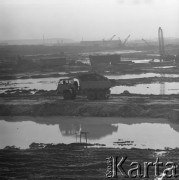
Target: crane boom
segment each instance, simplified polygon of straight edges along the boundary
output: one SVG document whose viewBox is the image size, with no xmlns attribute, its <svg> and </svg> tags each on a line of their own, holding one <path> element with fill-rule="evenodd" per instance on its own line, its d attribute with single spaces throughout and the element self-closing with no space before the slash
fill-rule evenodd
<svg viewBox="0 0 179 180">
<path fill-rule="evenodd" d="M 111 41 L 112 41 L 116 35 L 114 35 L 108 40 Z"/>
<path fill-rule="evenodd" d="M 142 42 L 143 40 L 147 46 L 148 45 L 150 48 L 151 46 L 146 40 L 142 38 Z"/>
<path fill-rule="evenodd" d="M 123 45 L 125 45 L 128 40 L 130 36 L 129 34 L 125 40 L 124 39 Z"/>
</svg>

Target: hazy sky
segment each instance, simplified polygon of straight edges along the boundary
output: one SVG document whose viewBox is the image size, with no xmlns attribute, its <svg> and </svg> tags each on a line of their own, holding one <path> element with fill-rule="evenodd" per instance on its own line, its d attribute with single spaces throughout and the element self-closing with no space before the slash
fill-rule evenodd
<svg viewBox="0 0 179 180">
<path fill-rule="evenodd" d="M 164 37 L 179 37 L 179 0 L 0 0 L 0 40 L 21 39 L 42 38 L 43 34 L 44 34 L 46 38 L 51 38 L 55 37 L 60 38 L 67 38 L 75 40 L 82 40 L 82 36 L 84 40 L 109 39 L 114 34 L 122 39 L 126 38 L 128 34 L 131 34 L 131 39 L 152 38 L 157 37 L 157 31 L 159 26 L 161 26 L 164 32 Z"/>
</svg>

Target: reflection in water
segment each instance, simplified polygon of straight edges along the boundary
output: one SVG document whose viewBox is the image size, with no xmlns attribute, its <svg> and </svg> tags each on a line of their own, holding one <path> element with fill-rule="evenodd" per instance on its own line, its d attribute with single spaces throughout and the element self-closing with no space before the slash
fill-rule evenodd
<svg viewBox="0 0 179 180">
<path fill-rule="evenodd" d="M 88 142 L 95 143 L 106 144 L 107 147 L 122 147 L 127 147 L 125 148 L 133 147 L 144 148 L 163 149 L 166 147 L 174 148 L 179 146 L 179 124 L 170 123 L 166 120 L 162 119 L 132 118 L 111 118 L 79 117 L 50 117 L 50 119 L 46 117 L 1 117 L 0 125 L 0 148 L 4 148 L 6 146 L 10 146 L 14 145 L 23 148 L 27 148 L 32 142 L 41 143 L 69 143 L 76 142 L 76 132 L 82 131 L 89 132 L 88 137 Z"/>
<path fill-rule="evenodd" d="M 59 123 L 59 128 L 62 134 L 62 135 L 67 136 L 75 135 L 75 134 L 81 130 L 81 131 L 85 132 L 89 132 L 88 137 L 88 139 L 93 139 L 91 140 L 98 139 L 99 139 L 105 136 L 110 135 L 114 132 L 117 132 L 118 128 L 118 127 L 115 126 L 110 124 L 91 124 L 83 122 L 73 122 L 69 124 L 68 122 L 62 121 L 60 122 Z"/>
</svg>

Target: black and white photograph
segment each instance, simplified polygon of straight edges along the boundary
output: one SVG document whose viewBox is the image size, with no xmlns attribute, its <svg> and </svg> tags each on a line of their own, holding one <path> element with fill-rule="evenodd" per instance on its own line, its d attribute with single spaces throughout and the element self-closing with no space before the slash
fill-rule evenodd
<svg viewBox="0 0 179 180">
<path fill-rule="evenodd" d="M 179 180 L 179 174 L 179 0 L 0 0 L 0 180 L 102 180 L 109 179 L 130 180 L 134 179 L 141 180 Z"/>
</svg>

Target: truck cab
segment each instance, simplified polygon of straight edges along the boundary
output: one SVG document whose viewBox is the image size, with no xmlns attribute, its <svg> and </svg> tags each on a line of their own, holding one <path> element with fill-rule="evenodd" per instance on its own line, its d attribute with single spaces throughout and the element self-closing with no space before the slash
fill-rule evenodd
<svg viewBox="0 0 179 180">
<path fill-rule="evenodd" d="M 75 99 L 76 97 L 77 92 L 79 88 L 79 84 L 78 80 L 77 80 L 73 78 L 68 78 L 70 79 L 60 79 L 58 83 L 57 90 L 57 94 L 62 94 L 64 98 L 64 99 L 68 100 L 69 99 Z"/>
</svg>

